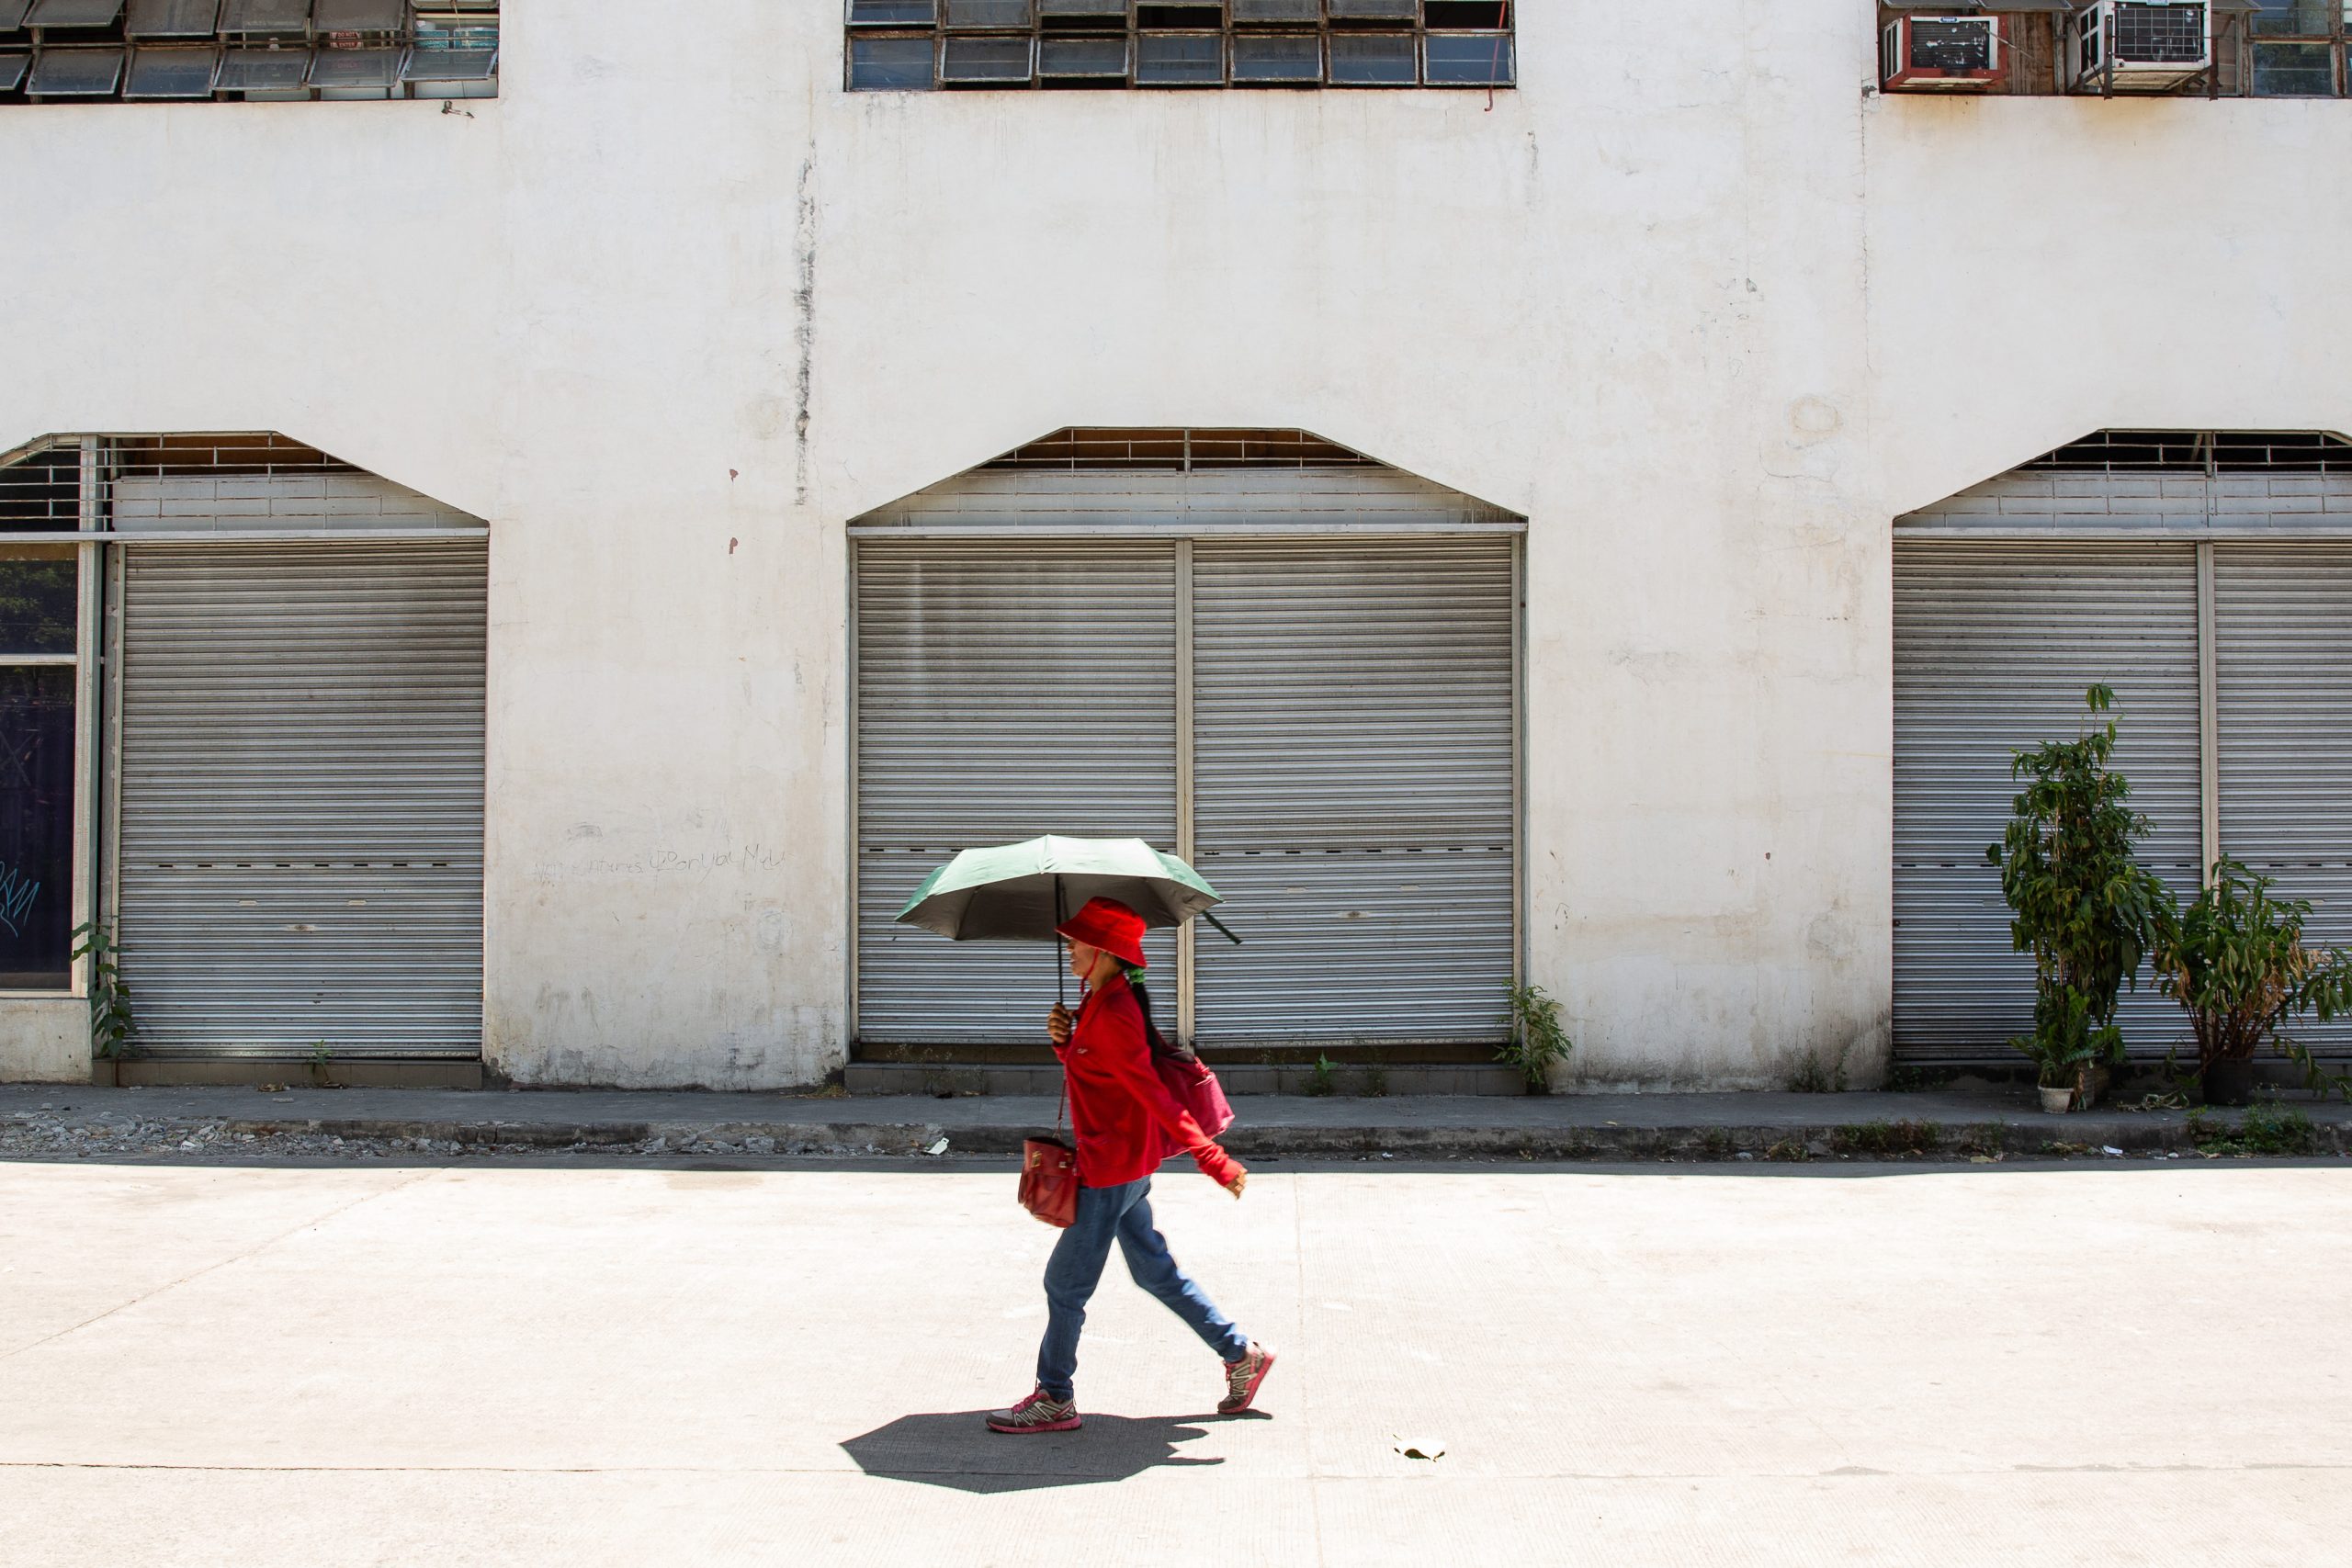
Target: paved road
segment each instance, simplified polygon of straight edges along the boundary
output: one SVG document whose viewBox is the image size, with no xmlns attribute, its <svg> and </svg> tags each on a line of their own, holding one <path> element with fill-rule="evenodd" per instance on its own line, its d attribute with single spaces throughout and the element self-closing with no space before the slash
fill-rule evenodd
<svg viewBox="0 0 2352 1568">
<path fill-rule="evenodd" d="M 118 1165 L 0 1163 L 0 1561 L 28 1568 L 546 1564 L 2312 1564 L 2342 1562 L 2352 1529 L 2352 1168 L 2178 1164 L 2061 1168 L 1291 1169 L 1264 1174 L 1238 1206 L 1197 1177 L 1163 1176 L 1159 1207 L 1179 1252 L 1237 1317 L 1283 1353 L 1255 1419 L 1215 1419 L 1215 1365 L 1170 1317 L 1113 1272 L 1086 1338 L 1083 1433 L 1027 1440 L 988 1437 L 974 1412 L 1023 1393 L 1042 1312 L 1035 1280 L 1049 1235 L 1014 1209 L 1004 1170 L 948 1164 L 728 1170 Z"/>
</svg>

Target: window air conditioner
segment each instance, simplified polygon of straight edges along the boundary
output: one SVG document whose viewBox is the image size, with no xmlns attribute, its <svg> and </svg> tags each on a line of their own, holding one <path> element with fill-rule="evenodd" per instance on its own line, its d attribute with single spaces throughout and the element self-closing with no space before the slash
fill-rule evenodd
<svg viewBox="0 0 2352 1568">
<path fill-rule="evenodd" d="M 2212 63 L 2212 28 L 2211 8 L 2205 0 L 2096 0 L 2067 21 L 2064 55 L 2075 89 L 2105 92 L 2168 91 L 2202 77 Z"/>
<path fill-rule="evenodd" d="M 1883 91 L 1981 90 L 1997 82 L 2003 73 L 2007 25 L 2006 17 L 1987 16 L 1902 16 L 1888 20 L 1882 36 L 1881 81 Z"/>
</svg>

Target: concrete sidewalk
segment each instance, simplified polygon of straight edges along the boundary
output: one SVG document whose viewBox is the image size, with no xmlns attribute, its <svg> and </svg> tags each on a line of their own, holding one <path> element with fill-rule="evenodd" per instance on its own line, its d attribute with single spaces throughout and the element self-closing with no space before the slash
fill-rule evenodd
<svg viewBox="0 0 2352 1568">
<path fill-rule="evenodd" d="M 254 1144 L 296 1153 L 598 1151 L 617 1155 L 913 1155 L 934 1150 L 989 1156 L 1016 1153 L 1023 1139 L 1054 1126 L 1057 1101 L 1046 1097 L 806 1097 L 697 1092 L 503 1091 L 356 1089 L 98 1089 L 0 1086 L 0 1155 L 45 1156 L 119 1152 L 219 1153 Z M 1227 1145 L 1245 1160 L 1291 1157 L 1532 1158 L 1570 1160 L 2094 1157 L 2249 1151 L 2227 1146 L 2241 1113 L 2107 1108 L 2064 1116 L 2041 1112 L 2029 1088 L 1917 1093 L 1585 1095 L 1356 1099 L 1261 1096 L 1242 1100 Z M 2306 1120 L 2251 1152 L 2326 1155 L 2352 1153 L 2352 1106 L 2302 1100 L 2281 1107 Z"/>
<path fill-rule="evenodd" d="M 1238 1203 L 1191 1172 L 1155 1184 L 1158 1222 L 1217 1304 L 1282 1357 L 1250 1417 L 1219 1419 L 1216 1359 L 1114 1261 L 1090 1312 L 1078 1374 L 1084 1429 L 1039 1438 L 993 1438 L 979 1413 L 1026 1393 L 1043 1317 L 1038 1274 L 1054 1237 L 1015 1208 L 1008 1170 L 875 1159 L 830 1169 L 575 1168 L 463 1160 L 320 1168 L 0 1162 L 0 1560 L 14 1568 L 2325 1568 L 2352 1541 L 2352 1363 L 2340 1353 L 2352 1271 L 2352 1168 L 2142 1161 L 2049 1168 L 1372 1166 L 1265 1170 Z"/>
</svg>

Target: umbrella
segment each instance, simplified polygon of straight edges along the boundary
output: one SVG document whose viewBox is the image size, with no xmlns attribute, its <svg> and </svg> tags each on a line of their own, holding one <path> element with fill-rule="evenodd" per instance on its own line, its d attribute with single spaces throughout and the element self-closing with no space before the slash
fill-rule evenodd
<svg viewBox="0 0 2352 1568">
<path fill-rule="evenodd" d="M 1231 940 L 1238 942 L 1207 909 L 1221 897 L 1190 865 L 1138 839 L 1080 840 L 1050 835 L 1019 843 L 963 851 L 927 879 L 896 919 L 956 941 L 995 939 L 1055 941 L 1069 910 L 1100 896 L 1115 899 L 1136 911 L 1149 927 L 1173 927 L 1201 914 Z"/>
</svg>

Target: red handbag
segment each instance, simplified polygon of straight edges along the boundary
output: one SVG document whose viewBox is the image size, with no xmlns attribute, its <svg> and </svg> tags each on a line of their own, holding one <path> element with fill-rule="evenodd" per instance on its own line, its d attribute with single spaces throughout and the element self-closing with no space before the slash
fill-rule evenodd
<svg viewBox="0 0 2352 1568">
<path fill-rule="evenodd" d="M 1032 1138 L 1024 1140 L 1023 1164 L 1018 1189 L 1018 1202 L 1036 1219 L 1057 1228 L 1067 1228 L 1074 1223 L 1079 1190 L 1076 1150 L 1057 1138 Z M 1062 1112 L 1057 1111 L 1057 1132 L 1062 1120 Z M 1067 1089 L 1065 1085 L 1062 1105 L 1067 1105 Z"/>
<path fill-rule="evenodd" d="M 1057 1139 L 1031 1138 L 1024 1141 L 1023 1168 L 1018 1189 L 1018 1201 L 1034 1217 L 1056 1228 L 1068 1228 L 1075 1220 L 1079 1189 L 1075 1149 Z"/>
</svg>

